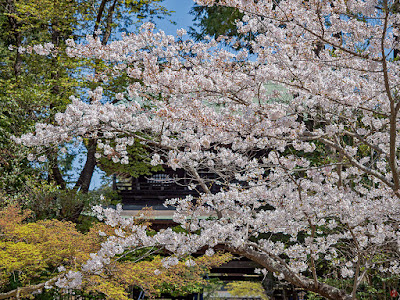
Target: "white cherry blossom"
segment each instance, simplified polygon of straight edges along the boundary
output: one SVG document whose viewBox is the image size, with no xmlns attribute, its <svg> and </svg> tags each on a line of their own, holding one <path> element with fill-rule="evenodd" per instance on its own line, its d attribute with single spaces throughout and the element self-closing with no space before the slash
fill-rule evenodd
<svg viewBox="0 0 400 300">
<path fill-rule="evenodd" d="M 108 224 L 116 228 L 116 235 L 108 238 L 98 253 L 93 254 L 82 270 L 82 274 L 101 271 L 115 256 L 132 247 L 160 247 L 176 254 L 163 260 L 166 267 L 200 249 L 208 249 L 205 255 L 212 255 L 214 246 L 223 245 L 227 250 L 255 261 L 278 278 L 331 299 L 353 299 L 368 270 L 377 270 L 383 273 L 400 274 L 398 257 L 400 210 L 399 137 L 399 101 L 400 72 L 399 63 L 389 56 L 400 50 L 397 39 L 399 16 L 393 1 L 354 0 L 348 1 L 291 0 L 279 1 L 223 0 L 220 4 L 237 8 L 245 13 L 245 18 L 238 24 L 240 31 L 256 33 L 251 58 L 246 50 L 235 52 L 219 47 L 217 41 L 211 38 L 199 43 L 182 39 L 183 30 L 179 31 L 177 38 L 155 30 L 153 24 L 145 23 L 137 34 L 124 35 L 121 40 L 102 46 L 99 39 L 89 35 L 85 44 L 68 41 L 68 56 L 102 59 L 108 64 L 113 76 L 126 75 L 135 82 L 128 87 L 126 92 L 116 95 L 117 100 L 129 97 L 130 101 L 115 105 L 102 101 L 103 89 L 99 87 L 88 93 L 91 102 L 85 102 L 73 97 L 67 109 L 55 116 L 56 124 L 37 124 L 36 131 L 14 139 L 28 146 L 37 148 L 90 137 L 99 139 L 98 156 L 104 155 L 122 163 L 128 163 L 126 147 L 137 140 L 153 150 L 152 164 L 164 163 L 175 169 L 183 167 L 191 177 L 190 187 L 201 190 L 200 198 L 169 199 L 165 204 L 176 206 L 174 220 L 182 224 L 188 233 L 177 233 L 169 229 L 148 236 L 144 227 L 135 225 L 132 220 L 121 217 L 121 211 L 96 207 L 95 211 Z M 324 261 L 333 273 L 353 282 L 352 294 L 328 283 L 316 273 L 317 261 Z M 53 51 L 51 44 L 32 49 L 45 56 Z M 71 276 L 60 281 L 61 287 L 76 282 Z M 199 5 L 213 5 L 218 1 L 198 0 Z M 276 240 L 275 236 L 284 236 L 287 242 Z"/>
</svg>

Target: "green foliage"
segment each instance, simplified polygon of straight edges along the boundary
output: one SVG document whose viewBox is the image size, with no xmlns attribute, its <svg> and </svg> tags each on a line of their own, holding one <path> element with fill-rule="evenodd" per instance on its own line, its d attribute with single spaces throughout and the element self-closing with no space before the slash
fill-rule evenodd
<svg viewBox="0 0 400 300">
<path fill-rule="evenodd" d="M 106 67 L 98 61 L 72 59 L 65 54 L 65 39 L 72 38 L 79 39 L 81 34 L 92 34 L 96 27 L 104 32 L 124 31 L 145 20 L 167 17 L 172 13 L 161 5 L 162 0 L 134 0 L 117 1 L 114 9 L 111 1 L 105 1 L 104 11 L 100 9 L 102 0 L 88 2 L 79 0 L 0 0 L 0 171 L 3 175 L 0 179 L 0 189 L 11 195 L 23 194 L 26 189 L 26 182 L 40 182 L 42 178 L 64 187 L 51 169 L 58 169 L 66 180 L 77 154 L 60 155 L 58 148 L 40 149 L 51 160 L 45 164 L 34 164 L 27 161 L 28 149 L 15 145 L 11 137 L 34 131 L 35 122 L 54 123 L 54 114 L 65 109 L 71 95 L 84 95 L 87 89 L 93 88 L 99 84 L 81 79 L 89 73 L 100 72 Z M 59 52 L 56 57 L 42 56 L 32 53 L 32 45 L 52 42 Z M 123 79 L 110 77 L 107 90 L 111 91 L 106 97 L 112 98 L 115 93 L 120 92 L 126 84 Z M 148 174 L 151 168 L 138 162 L 129 169 L 138 168 L 137 174 Z M 142 150 L 134 151 L 134 155 L 145 155 Z M 25 54 L 16 50 L 20 47 L 26 48 Z M 128 174 L 136 171 L 128 170 Z M 14 50 L 9 50 L 10 44 Z"/>
<path fill-rule="evenodd" d="M 204 40 L 207 35 L 211 37 L 217 38 L 220 36 L 224 36 L 230 38 L 235 38 L 234 43 L 226 42 L 225 43 L 237 49 L 247 47 L 247 42 L 255 38 L 250 34 L 242 34 L 237 31 L 236 22 L 237 21 L 242 19 L 243 15 L 238 9 L 230 7 L 226 7 L 215 5 L 210 7 L 208 6 L 202 6 L 195 4 L 192 8 L 190 12 L 194 16 L 193 21 L 196 27 L 190 27 L 188 32 L 195 40 L 199 41 Z"/>
<path fill-rule="evenodd" d="M 98 165 L 107 175 L 116 174 L 125 175 L 131 176 L 136 178 L 142 175 L 149 175 L 154 172 L 163 171 L 162 165 L 152 166 L 150 163 L 151 160 L 150 155 L 145 146 L 136 139 L 132 146 L 128 146 L 127 149 L 129 158 L 129 162 L 126 166 L 120 163 L 114 163 L 111 159 L 103 157 L 99 160 Z"/>
<path fill-rule="evenodd" d="M 307 292 L 307 299 L 312 300 L 324 300 L 325 298 L 320 296 L 317 294 L 313 292 Z"/>
<path fill-rule="evenodd" d="M 148 295 L 157 296 L 163 293 L 169 294 L 173 296 L 183 295 L 200 292 L 203 288 L 208 286 L 208 282 L 202 277 L 213 267 L 218 266 L 228 261 L 233 257 L 229 254 L 217 254 L 211 257 L 205 256 L 197 258 L 192 258 L 196 265 L 190 267 L 184 262 L 180 262 L 176 265 L 167 269 L 162 267 L 162 256 L 156 256 L 148 261 L 142 261 L 138 263 L 125 262 L 119 266 L 119 271 L 117 276 L 117 280 L 125 282 L 132 285 L 137 286 L 144 290 Z"/>
<path fill-rule="evenodd" d="M 58 266 L 62 266 L 69 270 L 79 270 L 84 263 L 89 259 L 90 253 L 94 253 L 99 250 L 100 246 L 107 238 L 115 235 L 115 228 L 101 223 L 96 223 L 84 233 L 78 231 L 76 225 L 72 222 L 56 220 L 41 220 L 34 222 L 26 222 L 32 214 L 28 211 L 22 211 L 18 205 L 10 205 L 0 210 L 0 292 L 6 292 L 19 287 L 26 287 L 49 280 L 59 274 Z M 189 258 L 196 263 L 190 266 L 183 261 L 167 269 L 163 267 L 163 257 L 152 255 L 154 249 L 129 249 L 123 254 L 112 259 L 102 274 L 86 274 L 83 284 L 83 289 L 77 293 L 84 295 L 85 299 L 97 299 L 128 300 L 127 290 L 131 286 L 137 286 L 151 296 L 155 296 L 165 292 L 174 295 L 180 295 L 200 291 L 207 283 L 202 277 L 213 267 L 218 266 L 228 261 L 233 257 L 229 254 L 217 254 L 211 257 L 205 256 L 197 258 Z M 136 224 L 149 225 L 148 220 L 136 219 Z M 47 292 L 42 295 L 42 299 L 51 299 L 52 292 Z M 99 235 L 100 230 L 105 236 Z M 150 212 L 144 211 L 144 216 Z"/>
<path fill-rule="evenodd" d="M 0 266 L 2 270 L 0 274 L 0 286 L 7 282 L 14 273 L 19 273 L 18 271 L 24 269 L 24 273 L 20 273 L 19 281 L 24 282 L 29 278 L 39 273 L 44 269 L 46 265 L 43 258 L 41 250 L 34 245 L 23 242 L 4 241 L 0 241 Z"/>
<path fill-rule="evenodd" d="M 155 19 L 160 19 L 171 16 L 172 11 L 170 11 L 162 5 L 163 0 L 125 0 L 117 2 L 114 8 L 113 19 L 110 26 L 113 31 L 125 32 L 129 32 L 138 28 L 143 22 L 150 21 L 155 21 Z M 87 30 L 87 26 L 93 27 L 96 22 L 99 7 L 102 1 L 100 0 L 95 0 L 90 2 L 78 0 L 78 3 L 82 5 L 82 9 L 79 11 L 80 15 L 80 26 L 86 30 Z M 104 11 L 98 23 L 98 27 L 103 33 L 107 31 L 107 19 L 113 1 L 107 1 L 104 7 Z"/>
<path fill-rule="evenodd" d="M 190 12 L 194 17 L 196 27 L 199 27 L 200 31 L 198 32 L 194 27 L 190 27 L 190 34 L 197 40 L 203 40 L 206 35 L 208 35 L 216 38 L 220 35 L 223 35 L 231 37 L 239 35 L 236 28 L 235 23 L 236 20 L 242 20 L 243 14 L 238 10 L 234 8 L 215 5 L 210 7 L 206 6 L 202 6 L 195 4 L 192 8 Z"/>
<path fill-rule="evenodd" d="M 223 288 L 225 283 L 218 278 L 211 278 L 207 280 L 207 284 L 204 286 L 203 290 L 204 298 L 205 300 L 218 299 L 217 294 L 217 292 Z"/>
<path fill-rule="evenodd" d="M 30 52 L 33 45 L 51 41 L 61 50 L 66 48 L 62 41 L 70 36 L 75 23 L 73 12 L 75 8 L 71 5 L 71 1 L 62 0 L 50 1 L 33 0 L 13 1 L 0 0 L 0 68 L 0 163 L 0 171 L 3 175 L 0 179 L 0 189 L 6 190 L 9 195 L 14 195 L 25 189 L 25 182 L 38 180 L 44 174 L 31 163 L 27 161 L 28 150 L 14 144 L 11 138 L 34 130 L 34 123 L 39 122 L 51 122 L 52 118 L 57 111 L 64 109 L 69 102 L 69 96 L 74 93 L 74 89 L 78 84 L 77 77 L 72 76 L 72 71 L 78 66 L 77 62 L 61 52 L 56 58 L 51 58 L 28 54 L 22 54 L 17 51 L 18 47 L 23 46 Z M 8 49 L 9 45 L 13 46 L 13 50 Z"/>
<path fill-rule="evenodd" d="M 103 205 L 116 204 L 117 200 L 110 201 L 118 198 L 117 193 L 109 188 L 100 189 L 86 194 L 70 190 L 63 190 L 52 184 L 42 181 L 28 181 L 25 185 L 25 189 L 12 197 L 5 195 L 0 195 L 0 207 L 14 203 L 18 203 L 23 208 L 28 209 L 32 212 L 31 217 L 34 220 L 42 220 L 55 218 L 61 220 L 66 220 L 75 222 L 83 232 L 87 231 L 90 226 L 90 222 L 94 220 L 87 215 L 91 215 L 91 207 L 94 205 Z"/>
<path fill-rule="evenodd" d="M 21 286 L 38 282 L 53 276 L 57 267 L 61 265 L 68 266 L 72 266 L 83 263 L 88 259 L 90 251 L 95 251 L 98 247 L 98 234 L 91 232 L 84 235 L 76 230 L 75 225 L 71 222 L 55 220 L 42 220 L 31 223 L 23 222 L 29 217 L 29 213 L 21 210 L 18 206 L 10 205 L 0 211 L 0 290 L 5 291 L 12 289 L 15 284 Z"/>
<path fill-rule="evenodd" d="M 235 281 L 233 282 L 229 282 L 226 286 L 227 291 L 233 296 L 240 297 L 244 297 L 259 296 L 264 300 L 268 300 L 269 298 L 265 295 L 265 290 L 260 282 L 250 281 Z"/>
</svg>

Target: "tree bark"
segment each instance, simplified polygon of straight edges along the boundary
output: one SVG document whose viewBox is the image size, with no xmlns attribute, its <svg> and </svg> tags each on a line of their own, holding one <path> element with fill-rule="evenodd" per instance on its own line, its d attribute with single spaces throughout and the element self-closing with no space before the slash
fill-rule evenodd
<svg viewBox="0 0 400 300">
<path fill-rule="evenodd" d="M 15 61 L 13 66 L 15 79 L 16 77 L 17 79 L 21 72 L 22 62 L 22 58 L 18 50 L 19 47 L 21 46 L 22 40 L 21 34 L 18 29 L 19 25 L 17 20 L 15 17 L 16 13 L 16 9 L 14 4 L 14 0 L 7 0 L 6 5 L 7 5 L 6 9 L 9 22 L 10 26 L 11 26 L 11 30 L 15 40 L 15 47 L 17 48 Z"/>
<path fill-rule="evenodd" d="M 74 190 L 78 190 L 80 188 L 81 193 L 88 193 L 91 180 L 96 164 L 96 160 L 95 156 L 97 145 L 97 139 L 89 139 L 89 140 L 86 147 L 87 147 L 87 158 L 83 169 L 80 174 L 80 176 L 77 181 L 74 187 Z"/>
<path fill-rule="evenodd" d="M 96 33 L 99 27 L 99 25 L 101 21 L 102 16 L 104 11 L 105 5 L 108 1 L 109 0 L 102 0 L 101 4 L 100 4 L 96 19 L 96 20 L 93 33 L 93 37 L 96 38 L 97 36 L 97 34 Z"/>
<path fill-rule="evenodd" d="M 89 139 L 87 146 L 87 156 L 85 165 L 81 173 L 79 178 L 74 187 L 74 191 L 79 189 L 83 193 L 88 193 L 91 180 L 93 176 L 94 171 L 96 164 L 96 160 L 95 156 L 97 145 L 97 139 Z M 117 0 L 114 0 L 113 4 L 109 8 L 106 21 L 106 31 L 103 36 L 102 45 L 106 45 L 111 35 L 111 25 L 113 20 L 113 16 L 117 2 Z M 93 36 L 95 37 L 97 36 L 96 31 L 98 30 L 100 22 L 104 12 L 105 5 L 109 0 L 102 0 L 96 19 Z M 95 68 L 95 74 L 97 71 Z"/>
<path fill-rule="evenodd" d="M 0 293 L 0 300 L 3 299 L 8 299 L 13 298 L 20 299 L 20 297 L 24 297 L 25 296 L 30 295 L 34 292 L 40 290 L 44 288 L 46 284 L 50 285 L 57 281 L 63 274 L 55 277 L 51 279 L 46 282 L 35 285 L 31 285 L 24 287 L 20 287 L 11 291 L 4 293 Z"/>
<path fill-rule="evenodd" d="M 237 254 L 246 257 L 251 260 L 259 264 L 264 267 L 269 271 L 274 273 L 283 274 L 285 280 L 290 283 L 297 287 L 310 291 L 317 293 L 322 296 L 328 299 L 335 300 L 352 300 L 353 298 L 348 294 L 344 291 L 337 288 L 324 283 L 320 282 L 315 283 L 314 280 L 308 278 L 302 275 L 296 274 L 289 269 L 281 263 L 276 261 L 268 255 L 261 252 L 255 250 L 249 246 L 245 246 L 239 249 L 232 248 L 228 246 L 227 248 L 229 252 Z"/>
<path fill-rule="evenodd" d="M 106 21 L 106 28 L 103 36 L 102 43 L 104 45 L 106 45 L 111 35 L 111 27 L 112 23 L 113 15 L 117 1 L 118 0 L 114 0 L 114 1 L 109 10 L 108 13 Z"/>
<path fill-rule="evenodd" d="M 51 173 L 51 179 L 53 179 L 57 185 L 61 187 L 64 191 L 66 188 L 66 183 L 63 177 L 58 165 L 57 151 L 56 149 L 51 151 L 49 159 L 50 163 Z M 55 81 L 52 86 L 51 92 L 56 98 L 60 93 L 60 86 L 55 82 L 59 79 L 60 75 L 57 69 L 57 59 L 52 57 L 52 63 L 54 72 L 51 73 L 51 79 Z M 53 21 L 52 24 L 51 39 L 53 44 L 58 47 L 60 43 L 61 32 L 57 28 L 57 22 Z M 54 103 L 52 101 L 49 106 L 50 110 L 54 107 Z"/>
<path fill-rule="evenodd" d="M 66 188 L 66 184 L 65 180 L 64 180 L 58 165 L 57 154 L 53 155 L 54 154 L 50 154 L 49 158 L 51 170 L 51 179 L 53 179 L 57 185 L 61 187 L 61 189 L 65 190 Z"/>
</svg>

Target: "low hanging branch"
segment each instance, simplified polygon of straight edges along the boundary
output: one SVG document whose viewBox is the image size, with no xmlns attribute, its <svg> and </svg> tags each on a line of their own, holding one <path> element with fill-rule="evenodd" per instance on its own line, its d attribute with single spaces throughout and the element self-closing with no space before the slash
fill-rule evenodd
<svg viewBox="0 0 400 300">
<path fill-rule="evenodd" d="M 29 295 L 31 295 L 36 292 L 40 292 L 41 290 L 47 286 L 52 286 L 56 281 L 64 276 L 64 274 L 59 274 L 59 275 L 45 282 L 39 284 L 26 286 L 22 287 L 18 287 L 18 288 L 13 290 L 6 293 L 0 293 L 0 299 L 8 299 L 13 298 L 20 299 L 24 298 Z"/>
</svg>

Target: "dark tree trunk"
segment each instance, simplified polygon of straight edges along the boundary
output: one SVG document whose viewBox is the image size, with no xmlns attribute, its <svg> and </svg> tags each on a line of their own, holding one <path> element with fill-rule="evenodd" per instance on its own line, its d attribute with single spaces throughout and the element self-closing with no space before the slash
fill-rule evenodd
<svg viewBox="0 0 400 300">
<path fill-rule="evenodd" d="M 94 171 L 96 164 L 96 160 L 95 156 L 97 145 L 97 139 L 89 139 L 87 146 L 87 157 L 85 165 L 75 186 L 74 189 L 75 190 L 81 189 L 79 190 L 84 193 L 88 193 L 90 184 Z M 106 24 L 106 29 L 101 44 L 106 45 L 111 35 L 111 31 L 113 16 L 115 9 L 118 0 L 114 0 L 107 13 Z M 106 3 L 110 1 L 106 0 L 103 0 L 100 5 L 98 13 L 96 19 L 93 36 L 96 37 L 96 31 L 98 30 L 104 11 Z M 94 72 L 97 73 L 97 70 Z"/>
<path fill-rule="evenodd" d="M 66 189 L 66 183 L 64 180 L 58 164 L 58 158 L 57 149 L 52 149 L 49 156 L 51 172 L 51 179 L 59 186 L 64 190 Z M 56 99 L 59 95 L 61 89 L 57 81 L 59 79 L 60 75 L 57 68 L 57 58 L 52 59 L 53 70 L 51 74 L 51 78 L 54 82 L 51 89 L 51 92 Z M 57 28 L 57 24 L 55 21 L 52 25 L 51 39 L 53 44 L 58 47 L 60 43 L 61 33 Z M 54 108 L 54 103 L 51 102 L 49 105 L 50 110 Z"/>
<path fill-rule="evenodd" d="M 97 145 L 97 139 L 89 139 L 89 140 L 86 146 L 87 148 L 87 157 L 86 162 L 82 171 L 81 170 L 80 176 L 77 181 L 75 185 L 74 190 L 78 190 L 79 188 L 82 193 L 88 193 L 90 184 L 96 164 L 96 160 L 95 156 Z"/>
<path fill-rule="evenodd" d="M 400 2 L 399 0 L 395 0 L 392 6 L 392 10 L 394 14 L 399 14 L 400 12 Z M 400 40 L 399 36 L 395 35 L 394 34 L 395 43 L 396 41 L 395 46 L 397 46 L 398 48 Z M 396 49 L 394 49 L 393 54 L 395 59 L 399 56 L 400 52 L 400 50 Z M 400 24 L 394 24 L 395 29 L 400 27 Z"/>
<path fill-rule="evenodd" d="M 57 154 L 58 153 L 52 153 L 49 155 L 49 159 L 51 171 L 51 179 L 59 186 L 64 190 L 66 189 L 66 184 L 65 180 L 64 180 L 58 165 Z"/>
<path fill-rule="evenodd" d="M 15 79 L 16 77 L 17 79 L 21 72 L 22 62 L 22 58 L 18 50 L 19 47 L 21 46 L 22 40 L 21 34 L 18 29 L 19 29 L 19 25 L 17 20 L 15 16 L 16 14 L 16 9 L 14 4 L 14 0 L 7 0 L 6 5 L 6 10 L 8 13 L 8 18 L 12 33 L 14 38 L 15 46 L 17 48 L 15 61 L 13 66 Z"/>
</svg>

